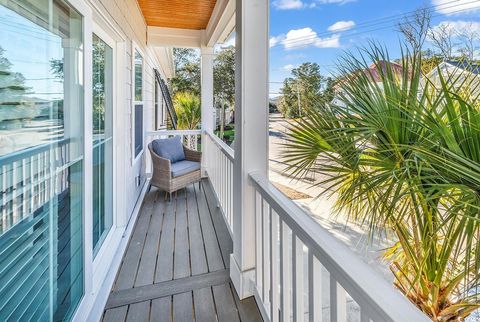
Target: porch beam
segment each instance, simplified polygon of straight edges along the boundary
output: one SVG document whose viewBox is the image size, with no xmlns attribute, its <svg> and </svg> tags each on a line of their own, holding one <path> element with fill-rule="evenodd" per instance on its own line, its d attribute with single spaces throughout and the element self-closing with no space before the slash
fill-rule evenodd
<svg viewBox="0 0 480 322">
<path fill-rule="evenodd" d="M 235 0 L 217 0 L 217 1 L 205 31 L 205 46 L 213 46 L 217 43 L 223 43 L 229 36 L 235 28 Z"/>
<path fill-rule="evenodd" d="M 200 48 L 204 37 L 204 30 L 179 29 L 175 28 L 158 27 L 152 26 L 147 26 L 147 44 L 150 46 L 176 47 L 195 48 Z"/>
<path fill-rule="evenodd" d="M 248 176 L 250 172 L 257 171 L 267 177 L 268 139 L 268 61 L 269 41 L 268 37 L 269 13 L 269 0 L 236 0 L 236 65 L 235 136 L 234 186 L 234 218 L 233 231 L 234 249 L 231 259 L 231 277 L 236 290 L 241 299 L 253 295 L 253 282 L 255 275 L 255 191 Z"/>
</svg>

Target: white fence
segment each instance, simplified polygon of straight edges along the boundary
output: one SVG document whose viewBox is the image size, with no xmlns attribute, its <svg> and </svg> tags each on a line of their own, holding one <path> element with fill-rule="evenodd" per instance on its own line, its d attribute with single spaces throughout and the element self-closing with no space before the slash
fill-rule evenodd
<svg viewBox="0 0 480 322">
<path fill-rule="evenodd" d="M 198 144 L 200 141 L 202 130 L 160 130 L 158 131 L 150 131 L 146 133 L 147 141 L 146 139 L 147 144 L 156 139 L 160 139 L 167 138 L 175 136 L 180 136 L 184 144 L 191 149 L 198 150 Z"/>
<path fill-rule="evenodd" d="M 205 168 L 212 184 L 218 201 L 223 211 L 224 216 L 231 233 L 233 233 L 233 172 L 234 150 L 212 133 L 205 133 L 205 142 L 206 146 L 205 149 L 204 162 Z"/>
<path fill-rule="evenodd" d="M 295 204 L 281 193 L 263 176 L 256 174 L 249 174 L 255 189 L 256 211 L 256 269 L 255 294 L 258 304 L 263 306 L 262 311 L 270 321 L 328 321 L 337 322 L 356 321 L 414 321 L 431 321 L 391 285 L 375 272 L 355 254 L 343 244 L 332 236 Z"/>
</svg>

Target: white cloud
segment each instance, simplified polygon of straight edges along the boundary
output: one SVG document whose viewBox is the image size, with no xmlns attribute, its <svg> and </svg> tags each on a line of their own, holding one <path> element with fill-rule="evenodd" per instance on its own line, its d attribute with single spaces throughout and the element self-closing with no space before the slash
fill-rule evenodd
<svg viewBox="0 0 480 322">
<path fill-rule="evenodd" d="M 296 66 L 292 64 L 288 64 L 284 66 L 281 69 L 285 71 L 289 72 L 293 69 L 297 67 Z"/>
<path fill-rule="evenodd" d="M 442 14 L 446 15 L 450 15 L 459 14 L 467 12 L 480 10 L 480 2 L 476 1 L 468 0 L 458 0 L 454 1 L 450 0 L 432 0 L 432 3 L 436 11 Z"/>
<path fill-rule="evenodd" d="M 454 21 L 448 20 L 446 20 L 441 22 L 437 25 L 433 27 L 432 28 L 433 31 L 437 30 L 442 26 L 446 26 L 448 30 L 452 32 L 452 36 L 455 37 L 459 36 L 462 32 L 466 30 L 470 31 L 474 33 L 479 33 L 480 35 L 480 22 L 474 21 L 468 21 L 458 20 Z"/>
<path fill-rule="evenodd" d="M 278 36 L 272 36 L 269 40 L 269 46 L 271 47 L 275 46 L 282 41 L 285 37 L 286 36 L 282 34 Z"/>
<path fill-rule="evenodd" d="M 313 46 L 320 48 L 336 48 L 340 47 L 340 34 L 334 34 L 328 37 L 320 38 L 315 31 L 308 27 L 307 28 L 297 29 L 290 30 L 286 35 L 282 35 L 275 37 L 275 44 L 279 43 L 283 45 L 286 50 L 298 49 Z"/>
<path fill-rule="evenodd" d="M 340 31 L 346 31 L 351 29 L 355 26 L 355 22 L 351 20 L 347 21 L 339 21 L 335 23 L 328 27 L 328 31 L 333 31 L 331 32 Z"/>
<path fill-rule="evenodd" d="M 300 0 L 276 0 L 272 2 L 272 5 L 276 8 L 280 10 L 285 10 L 300 9 L 304 8 L 305 4 Z"/>
<path fill-rule="evenodd" d="M 320 4 L 337 4 L 342 5 L 346 3 L 353 2 L 357 1 L 355 0 L 315 0 Z"/>
</svg>

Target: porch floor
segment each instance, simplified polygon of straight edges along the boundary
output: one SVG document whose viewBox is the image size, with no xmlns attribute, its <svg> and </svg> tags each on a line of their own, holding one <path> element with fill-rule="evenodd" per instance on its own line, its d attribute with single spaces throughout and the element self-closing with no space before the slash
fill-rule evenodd
<svg viewBox="0 0 480 322">
<path fill-rule="evenodd" d="M 197 321 L 249 321 L 262 321 L 258 308 L 253 298 L 240 301 L 229 278 L 229 257 L 233 249 L 232 240 L 219 209 L 210 184 L 205 180 L 198 184 L 191 185 L 173 195 L 171 201 L 164 201 L 164 193 L 153 188 L 146 196 L 105 309 L 102 321 L 176 321 L 180 322 Z"/>
</svg>

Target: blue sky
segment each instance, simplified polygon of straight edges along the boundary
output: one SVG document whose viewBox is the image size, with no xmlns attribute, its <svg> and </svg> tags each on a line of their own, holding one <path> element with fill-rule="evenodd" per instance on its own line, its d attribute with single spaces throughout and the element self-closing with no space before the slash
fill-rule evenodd
<svg viewBox="0 0 480 322">
<path fill-rule="evenodd" d="M 320 65 L 321 73 L 327 75 L 333 72 L 336 59 L 345 51 L 353 50 L 358 46 L 365 45 L 369 40 L 374 40 L 387 47 L 392 59 L 399 56 L 400 48 L 399 44 L 401 37 L 396 30 L 396 25 L 406 15 L 411 15 L 412 11 L 425 5 L 432 10 L 432 28 L 444 22 L 460 31 L 466 28 L 477 31 L 480 39 L 480 0 L 399 0 L 395 1 L 385 0 L 272 0 L 270 14 L 270 88 L 270 96 L 275 96 L 281 86 L 280 82 L 290 75 L 290 70 L 304 62 L 315 62 Z M 458 37 L 453 41 L 458 44 L 462 40 Z"/>
</svg>

